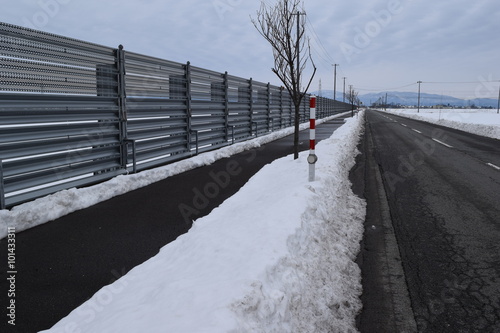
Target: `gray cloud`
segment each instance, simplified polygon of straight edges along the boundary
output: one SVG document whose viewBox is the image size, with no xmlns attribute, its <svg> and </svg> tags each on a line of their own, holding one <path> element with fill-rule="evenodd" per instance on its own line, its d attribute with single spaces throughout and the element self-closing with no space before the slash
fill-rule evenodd
<svg viewBox="0 0 500 333">
<path fill-rule="evenodd" d="M 332 63 L 340 63 L 338 87 L 342 76 L 347 76 L 349 83 L 359 87 L 379 88 L 396 87 L 419 80 L 430 81 L 476 81 L 483 77 L 500 81 L 500 70 L 498 66 L 500 19 L 500 3 L 492 0 L 467 1 L 463 0 L 376 0 L 368 2 L 359 0 L 305 0 L 305 7 L 312 30 L 313 53 L 318 71 L 312 90 L 316 89 L 321 77 L 324 89 L 332 89 Z M 249 19 L 259 7 L 260 1 L 226 0 L 192 0 L 176 1 L 166 0 L 134 1 L 112 0 L 105 1 L 89 0 L 19 0 L 11 2 L 0 11 L 0 21 L 34 28 L 114 47 L 122 44 L 129 50 L 180 62 L 191 61 L 194 65 L 266 82 L 280 84 L 270 69 L 273 65 L 271 48 L 258 34 Z M 464 90 L 449 85 L 448 90 Z M 269 4 L 275 0 L 265 0 Z"/>
</svg>

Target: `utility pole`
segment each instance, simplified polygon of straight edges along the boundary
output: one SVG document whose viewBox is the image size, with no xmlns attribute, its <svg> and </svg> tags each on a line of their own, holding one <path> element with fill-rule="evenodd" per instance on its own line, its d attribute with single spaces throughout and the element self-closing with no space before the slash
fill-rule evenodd
<svg viewBox="0 0 500 333">
<path fill-rule="evenodd" d="M 296 44 L 297 60 L 297 81 L 299 91 L 301 89 L 300 86 L 300 15 L 307 15 L 304 13 L 298 12 L 295 14 L 291 14 L 293 15 L 297 15 L 297 40 Z"/>
<path fill-rule="evenodd" d="M 333 64 L 332 66 L 334 66 L 334 102 L 336 99 L 336 67 L 340 65 L 336 64 Z"/>
<path fill-rule="evenodd" d="M 500 85 L 499 87 L 499 92 L 498 101 L 497 110 L 497 114 L 499 114 L 500 112 Z"/>
<path fill-rule="evenodd" d="M 352 118 L 354 115 L 354 98 L 353 89 L 353 85 L 349 85 L 349 97 L 351 104 L 351 109 L 352 107 L 351 113 Z"/>
<path fill-rule="evenodd" d="M 419 83 L 418 96 L 418 102 L 417 113 L 419 113 L 420 105 L 420 86 L 422 82 L 423 81 L 417 81 L 418 85 Z"/>
<path fill-rule="evenodd" d="M 343 77 L 343 101 L 345 104 L 345 91 L 346 77 Z"/>
</svg>

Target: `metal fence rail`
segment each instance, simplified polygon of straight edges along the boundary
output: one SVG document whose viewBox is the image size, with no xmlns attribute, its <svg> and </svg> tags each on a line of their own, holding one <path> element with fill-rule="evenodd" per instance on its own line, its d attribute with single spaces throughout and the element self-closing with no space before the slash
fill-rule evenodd
<svg viewBox="0 0 500 333">
<path fill-rule="evenodd" d="M 146 169 L 257 136 L 292 125 L 294 121 L 294 108 L 289 94 L 282 88 L 205 69 L 125 51 L 121 46 L 116 49 L 12 25 L 0 23 L 0 208 L 10 207 L 64 189 L 97 183 L 121 174 Z M 319 97 L 317 115 L 321 118 L 349 109 L 351 105 Z M 306 122 L 309 116 L 308 100 L 304 100 L 299 121 Z"/>
</svg>

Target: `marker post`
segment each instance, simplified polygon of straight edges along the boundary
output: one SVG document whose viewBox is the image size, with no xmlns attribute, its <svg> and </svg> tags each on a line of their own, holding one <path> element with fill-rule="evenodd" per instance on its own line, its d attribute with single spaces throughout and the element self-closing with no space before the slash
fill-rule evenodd
<svg viewBox="0 0 500 333">
<path fill-rule="evenodd" d="M 310 151 L 307 160 L 309 164 L 309 181 L 312 182 L 315 180 L 315 164 L 318 159 L 315 153 L 315 135 L 316 103 L 316 96 L 311 96 L 310 99 Z"/>
</svg>

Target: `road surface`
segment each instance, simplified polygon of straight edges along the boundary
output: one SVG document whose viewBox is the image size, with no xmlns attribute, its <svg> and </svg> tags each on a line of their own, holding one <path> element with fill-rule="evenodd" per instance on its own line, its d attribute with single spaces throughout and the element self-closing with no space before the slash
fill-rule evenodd
<svg viewBox="0 0 500 333">
<path fill-rule="evenodd" d="M 402 262 L 404 277 L 411 301 L 411 310 L 418 332 L 500 332 L 500 141 L 482 137 L 443 127 L 379 112 L 367 111 L 367 132 L 374 147 L 366 147 L 366 163 L 368 171 L 369 159 L 373 159 L 380 172 L 393 228 Z M 385 332 L 381 330 L 370 330 L 368 325 L 398 303 L 390 299 L 393 295 L 384 293 L 383 286 L 379 286 L 378 303 L 384 306 L 377 309 L 373 296 L 367 306 L 367 311 L 361 317 L 360 331 L 365 332 Z M 365 242 L 376 237 L 370 235 L 380 227 L 366 225 Z M 364 285 L 377 289 L 373 279 L 376 274 L 364 275 Z M 370 250 L 378 248 L 372 241 L 365 250 L 365 257 L 370 255 Z M 379 317 L 380 327 L 389 327 Z M 367 171 L 368 178 L 373 176 Z"/>
</svg>

